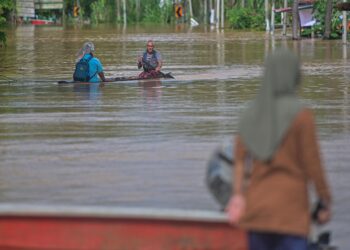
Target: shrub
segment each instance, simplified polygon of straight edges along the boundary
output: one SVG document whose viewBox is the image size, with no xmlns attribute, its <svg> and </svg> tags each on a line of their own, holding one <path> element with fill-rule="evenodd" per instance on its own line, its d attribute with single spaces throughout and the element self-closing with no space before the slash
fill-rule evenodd
<svg viewBox="0 0 350 250">
<path fill-rule="evenodd" d="M 227 13 L 230 26 L 234 29 L 250 29 L 263 30 L 265 21 L 263 20 L 265 19 L 263 14 L 261 11 L 245 8 L 234 8 L 230 10 Z"/>
</svg>

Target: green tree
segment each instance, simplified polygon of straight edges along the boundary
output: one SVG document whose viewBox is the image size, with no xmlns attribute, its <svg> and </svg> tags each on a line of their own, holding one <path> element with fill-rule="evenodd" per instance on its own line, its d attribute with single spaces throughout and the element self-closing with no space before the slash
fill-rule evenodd
<svg viewBox="0 0 350 250">
<path fill-rule="evenodd" d="M 232 28 L 237 29 L 248 29 L 263 30 L 264 28 L 264 14 L 261 10 L 257 11 L 251 8 L 242 8 L 238 7 L 240 8 L 234 8 L 228 11 L 227 15 L 229 19 L 229 23 Z"/>
<path fill-rule="evenodd" d="M 334 4 L 335 3 L 331 0 L 318 0 L 314 5 L 314 13 L 315 17 L 318 21 L 317 25 L 315 26 L 315 30 L 317 34 L 321 36 L 325 39 L 337 39 L 341 37 L 341 26 L 342 22 L 340 18 L 339 17 L 342 13 L 338 10 L 333 10 Z"/>
<path fill-rule="evenodd" d="M 93 23 L 106 22 L 109 18 L 108 11 L 106 14 L 106 10 L 111 8 L 107 8 L 107 4 L 106 0 L 99 0 L 94 2 L 93 2 L 90 7 L 91 9 L 91 19 Z"/>
<path fill-rule="evenodd" d="M 10 11 L 14 9 L 14 1 L 10 0 L 1 0 L 0 3 L 0 26 L 4 25 L 6 22 L 6 18 Z M 0 31 L 0 46 L 1 44 L 6 46 L 6 33 L 2 31 Z"/>
</svg>

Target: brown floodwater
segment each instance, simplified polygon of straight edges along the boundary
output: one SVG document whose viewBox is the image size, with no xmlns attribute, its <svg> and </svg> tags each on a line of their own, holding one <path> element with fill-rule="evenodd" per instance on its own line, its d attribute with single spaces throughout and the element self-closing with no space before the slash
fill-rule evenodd
<svg viewBox="0 0 350 250">
<path fill-rule="evenodd" d="M 324 161 L 334 198 L 334 219 L 326 228 L 332 229 L 335 243 L 345 250 L 349 247 L 350 201 L 350 97 L 349 48 L 336 41 L 310 40 L 295 41 L 257 32 L 218 31 L 210 28 L 156 27 L 131 26 L 126 28 L 109 26 L 63 28 L 54 26 L 39 27 L 31 26 L 20 26 L 8 30 L 8 47 L 0 49 L 0 202 L 47 204 L 67 204 L 117 206 L 133 206 L 216 210 L 218 206 L 208 192 L 204 180 L 207 161 L 215 148 L 236 133 L 238 116 L 248 100 L 253 97 L 259 84 L 265 55 L 275 49 L 282 46 L 290 48 L 300 55 L 303 63 L 303 85 L 301 95 L 305 103 L 314 109 Z M 144 50 L 147 39 L 153 39 L 164 60 L 163 72 L 172 72 L 176 79 L 163 81 L 108 83 L 102 88 L 97 85 L 58 85 L 57 80 L 70 80 L 74 68 L 75 54 L 84 42 L 90 40 L 95 43 L 95 55 L 103 62 L 106 76 L 133 76 L 139 73 L 136 66 L 136 57 Z"/>
</svg>

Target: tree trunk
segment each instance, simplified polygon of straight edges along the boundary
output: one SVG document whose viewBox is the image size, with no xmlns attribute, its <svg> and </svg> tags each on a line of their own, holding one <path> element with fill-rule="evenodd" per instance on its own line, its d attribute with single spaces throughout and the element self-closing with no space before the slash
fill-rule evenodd
<svg viewBox="0 0 350 250">
<path fill-rule="evenodd" d="M 126 11 L 127 13 L 126 8 L 126 0 L 123 0 L 123 21 L 124 27 L 127 23 L 127 14 Z"/>
<path fill-rule="evenodd" d="M 275 24 L 275 11 L 274 13 L 275 5 L 275 0 L 270 0 L 272 1 L 271 14 L 270 30 L 271 34 L 274 34 Z"/>
<path fill-rule="evenodd" d="M 258 7 L 258 1 L 256 0 L 254 0 L 252 4 L 252 7 L 255 9 L 259 8 Z"/>
<path fill-rule="evenodd" d="M 347 13 L 346 11 L 342 11 L 343 20 L 342 24 L 343 22 L 343 32 L 342 37 L 343 45 L 346 45 L 344 46 L 343 47 L 343 51 L 346 52 L 342 54 L 344 55 L 343 58 L 345 59 L 347 58 L 346 53 L 347 36 L 347 30 L 348 24 L 347 17 Z"/>
<path fill-rule="evenodd" d="M 190 16 L 189 18 L 190 20 L 193 16 L 192 4 L 192 0 L 189 0 L 189 14 Z"/>
<path fill-rule="evenodd" d="M 220 0 L 216 0 L 216 27 L 219 28 L 220 22 Z"/>
<path fill-rule="evenodd" d="M 223 30 L 224 26 L 224 20 L 225 22 L 224 17 L 225 17 L 224 14 L 224 10 L 225 6 L 224 5 L 225 1 L 223 0 L 221 0 L 221 27 Z"/>
<path fill-rule="evenodd" d="M 229 7 L 232 7 L 230 8 L 234 7 L 235 3 L 236 5 L 236 0 L 231 0 L 229 3 Z"/>
<path fill-rule="evenodd" d="M 207 0 L 204 0 L 204 24 L 206 25 L 208 22 L 208 4 Z"/>
<path fill-rule="evenodd" d="M 265 0 L 265 25 L 266 25 L 265 29 L 266 31 L 270 31 L 269 15 L 269 1 L 267 0 Z"/>
<path fill-rule="evenodd" d="M 136 21 L 139 22 L 140 18 L 140 0 L 136 0 Z"/>
<path fill-rule="evenodd" d="M 295 0 L 293 1 L 292 12 L 292 39 L 295 40 L 299 40 L 300 38 L 300 20 L 298 8 L 299 4 L 299 0 Z"/>
<path fill-rule="evenodd" d="M 331 31 L 331 23 L 332 13 L 333 1 L 331 0 L 327 0 L 326 7 L 325 24 L 325 28 L 323 38 L 326 39 L 330 39 Z"/>
<path fill-rule="evenodd" d="M 120 18 L 121 20 L 120 15 L 120 0 L 115 0 L 115 7 L 116 5 L 115 13 L 117 22 L 120 22 Z"/>
</svg>

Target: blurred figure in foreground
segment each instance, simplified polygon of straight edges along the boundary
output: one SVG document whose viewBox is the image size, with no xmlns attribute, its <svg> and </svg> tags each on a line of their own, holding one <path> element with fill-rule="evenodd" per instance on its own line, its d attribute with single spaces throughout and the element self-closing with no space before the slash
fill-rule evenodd
<svg viewBox="0 0 350 250">
<path fill-rule="evenodd" d="M 249 250 L 306 250 L 311 221 L 309 204 L 308 189 L 309 182 L 314 183 L 319 198 L 322 205 L 316 216 L 316 220 L 320 224 L 328 222 L 331 216 L 331 196 L 325 176 L 320 155 L 313 115 L 311 110 L 303 106 L 296 96 L 296 91 L 300 81 L 300 67 L 298 58 L 288 50 L 278 50 L 267 58 L 262 85 L 255 99 L 245 111 L 240 119 L 238 133 L 235 143 L 235 165 L 233 191 L 233 195 L 227 207 L 227 212 L 231 223 L 236 224 L 248 231 Z M 250 168 L 250 177 L 247 183 L 244 179 L 244 170 Z"/>
</svg>

